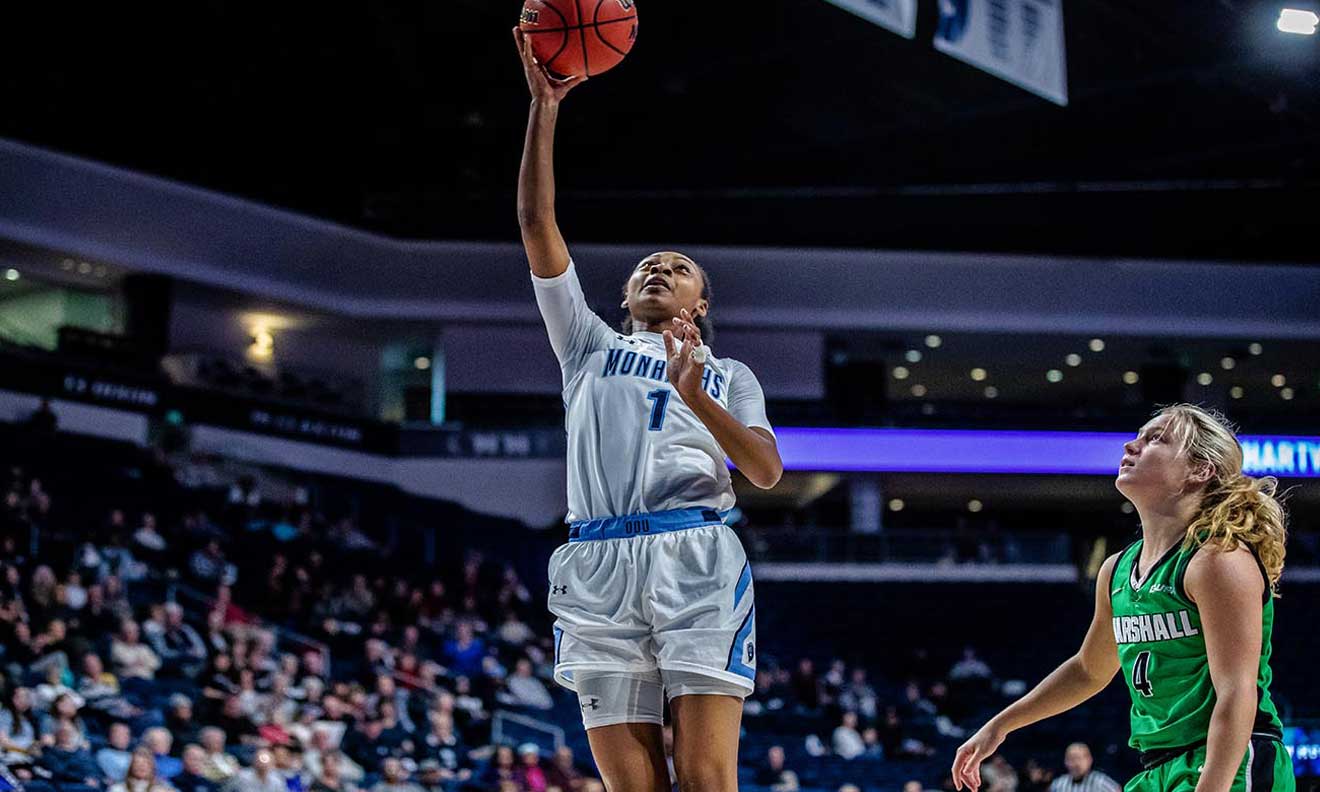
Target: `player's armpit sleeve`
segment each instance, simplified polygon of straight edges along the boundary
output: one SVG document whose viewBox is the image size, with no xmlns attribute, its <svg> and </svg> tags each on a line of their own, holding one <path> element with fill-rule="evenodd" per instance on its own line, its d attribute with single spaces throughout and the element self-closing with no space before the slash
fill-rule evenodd
<svg viewBox="0 0 1320 792">
<path fill-rule="evenodd" d="M 759 427 L 768 430 L 773 435 L 774 431 L 767 417 L 764 393 L 759 381 L 749 367 L 737 361 L 729 361 L 729 385 L 728 412 L 741 423 L 748 427 Z"/>
<path fill-rule="evenodd" d="M 572 261 L 566 271 L 553 278 L 532 277 L 538 307 L 545 323 L 552 348 L 562 367 L 577 367 L 585 356 L 607 346 L 616 333 L 588 307 Z"/>
</svg>

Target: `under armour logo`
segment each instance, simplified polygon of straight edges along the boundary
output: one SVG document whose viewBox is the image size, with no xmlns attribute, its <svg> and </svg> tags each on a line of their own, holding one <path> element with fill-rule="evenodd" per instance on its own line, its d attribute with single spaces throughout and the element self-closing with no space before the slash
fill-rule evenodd
<svg viewBox="0 0 1320 792">
<path fill-rule="evenodd" d="M 755 658 L 755 648 L 754 643 L 748 642 L 746 645 L 746 662 L 751 663 Z"/>
<path fill-rule="evenodd" d="M 596 711 L 599 707 L 599 699 L 594 697 L 593 697 L 580 705 L 583 710 L 588 710 Z"/>
<path fill-rule="evenodd" d="M 562 595 L 567 593 L 568 589 L 567 585 L 560 586 L 556 585 L 552 585 L 552 595 Z"/>
</svg>

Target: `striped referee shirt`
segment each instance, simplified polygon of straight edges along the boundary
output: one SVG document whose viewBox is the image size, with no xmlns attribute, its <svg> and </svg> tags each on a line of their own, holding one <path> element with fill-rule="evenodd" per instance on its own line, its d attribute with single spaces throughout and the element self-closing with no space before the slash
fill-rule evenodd
<svg viewBox="0 0 1320 792">
<path fill-rule="evenodd" d="M 1120 792 L 1121 787 L 1113 779 L 1101 772 L 1092 770 L 1079 781 L 1075 781 L 1069 774 L 1065 774 L 1053 781 L 1050 788 L 1050 792 Z"/>
</svg>

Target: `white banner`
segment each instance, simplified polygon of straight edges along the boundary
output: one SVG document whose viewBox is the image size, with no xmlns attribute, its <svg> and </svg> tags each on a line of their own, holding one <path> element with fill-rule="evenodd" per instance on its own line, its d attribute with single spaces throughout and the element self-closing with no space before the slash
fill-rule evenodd
<svg viewBox="0 0 1320 792">
<path fill-rule="evenodd" d="M 915 38 L 916 22 L 916 0 L 826 0 L 829 2 L 900 35 L 910 39 Z"/>
<path fill-rule="evenodd" d="M 940 18 L 934 42 L 937 49 L 1065 107 L 1068 103 L 1062 0 L 939 0 Z"/>
</svg>

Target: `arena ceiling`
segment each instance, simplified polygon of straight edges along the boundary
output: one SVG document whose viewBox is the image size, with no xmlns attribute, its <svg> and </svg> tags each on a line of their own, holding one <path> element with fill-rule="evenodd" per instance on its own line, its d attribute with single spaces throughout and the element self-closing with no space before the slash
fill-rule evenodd
<svg viewBox="0 0 1320 792">
<path fill-rule="evenodd" d="M 1315 262 L 1314 207 L 1320 203 L 1320 38 L 1283 37 L 1272 26 L 1281 3 L 1240 0 L 1065 0 L 1071 105 L 1063 109 L 933 51 L 935 2 L 921 0 L 916 40 L 904 40 L 820 0 L 768 0 L 754 4 L 677 0 L 640 0 L 640 41 L 625 65 L 571 95 L 562 118 L 560 218 L 571 239 L 585 242 L 839 246 Z M 513 192 L 527 99 L 509 35 L 519 0 L 398 0 L 351 4 L 251 4 L 214 1 L 175 5 L 164 18 L 156 7 L 117 4 L 80 7 L 76 15 L 52 4 L 24 4 L 13 12 L 11 40 L 0 51 L 0 83 L 7 101 L 0 136 L 171 178 L 400 238 L 514 241 Z"/>
</svg>

